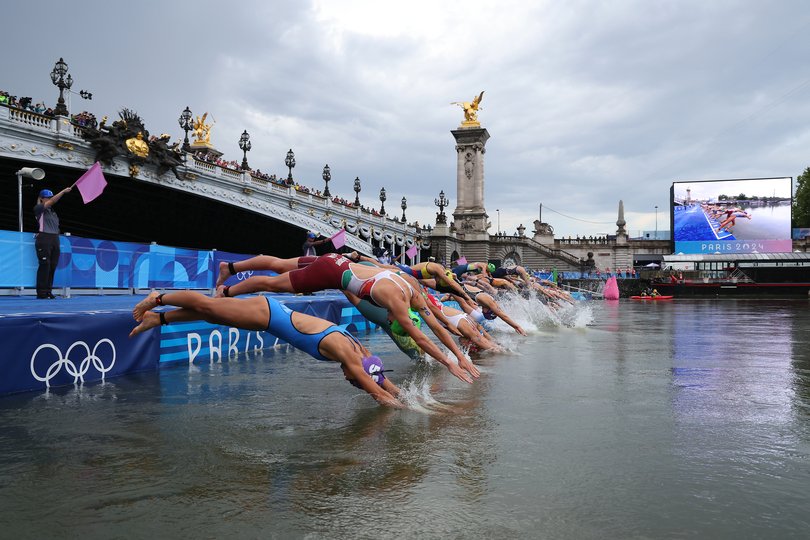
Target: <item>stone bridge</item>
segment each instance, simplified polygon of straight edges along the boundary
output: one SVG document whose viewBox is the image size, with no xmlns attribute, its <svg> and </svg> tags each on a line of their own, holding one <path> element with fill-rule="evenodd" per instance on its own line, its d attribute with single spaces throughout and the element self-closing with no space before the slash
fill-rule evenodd
<svg viewBox="0 0 810 540">
<path fill-rule="evenodd" d="M 190 153 L 185 153 L 185 163 L 177 167 L 178 175 L 170 171 L 159 174 L 155 167 L 148 165 L 132 168 L 126 157 L 115 157 L 110 166 L 104 166 L 105 177 L 118 176 L 175 193 L 178 198 L 190 195 L 207 199 L 212 203 L 229 205 L 241 211 L 256 213 L 303 230 L 313 230 L 330 237 L 344 227 L 347 232 L 346 243 L 347 247 L 369 254 L 375 246 L 387 247 L 394 254 L 402 253 L 415 244 L 420 248 L 414 262 L 422 258 L 422 249 L 430 249 L 428 231 L 401 222 L 395 217 L 375 215 L 356 206 L 343 204 L 326 197 L 300 191 L 281 182 L 274 182 L 247 170 L 235 170 L 197 159 Z M 53 166 L 75 170 L 75 179 L 95 161 L 95 151 L 82 137 L 82 128 L 63 116 L 51 117 L 16 108 L 0 105 L 0 161 L 19 167 L 44 167 Z M 10 184 L 14 179 L 5 172 L 3 196 L 11 194 Z"/>
</svg>

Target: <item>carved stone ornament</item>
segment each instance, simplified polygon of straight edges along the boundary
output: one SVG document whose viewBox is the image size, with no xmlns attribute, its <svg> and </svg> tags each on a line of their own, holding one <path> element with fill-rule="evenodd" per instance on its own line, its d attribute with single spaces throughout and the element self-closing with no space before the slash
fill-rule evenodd
<svg viewBox="0 0 810 540">
<path fill-rule="evenodd" d="M 540 220 L 534 220 L 535 234 L 544 235 L 553 235 L 554 231 L 553 227 L 549 224 L 540 222 Z"/>
<path fill-rule="evenodd" d="M 468 179 L 472 179 L 474 170 L 474 154 L 471 152 L 467 152 L 465 155 L 465 161 L 464 165 L 465 175 Z"/>
</svg>

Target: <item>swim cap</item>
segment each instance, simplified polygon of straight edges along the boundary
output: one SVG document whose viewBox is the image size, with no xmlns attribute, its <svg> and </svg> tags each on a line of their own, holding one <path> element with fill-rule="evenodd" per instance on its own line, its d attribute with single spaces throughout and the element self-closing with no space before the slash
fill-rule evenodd
<svg viewBox="0 0 810 540">
<path fill-rule="evenodd" d="M 495 270 L 496 269 L 494 264 L 492 263 L 488 263 L 487 268 L 490 273 L 494 272 Z"/>
<path fill-rule="evenodd" d="M 47 189 L 43 189 L 39 194 L 40 199 L 41 198 L 49 198 L 53 197 L 53 193 L 51 190 Z"/>
<path fill-rule="evenodd" d="M 485 319 L 489 320 L 493 320 L 497 318 L 497 316 L 493 311 L 489 310 L 482 310 L 482 313 Z"/>
<path fill-rule="evenodd" d="M 373 355 L 362 359 L 362 363 L 364 371 L 371 376 L 371 377 L 378 385 L 382 386 L 385 377 L 383 373 L 384 369 L 382 361 L 378 356 Z M 358 388 L 362 388 L 358 382 L 352 379 L 349 382 L 354 386 Z"/>
<path fill-rule="evenodd" d="M 308 232 L 307 235 L 308 238 L 314 238 L 316 237 L 315 233 L 311 232 Z"/>
<path fill-rule="evenodd" d="M 390 328 L 393 334 L 401 336 L 407 335 L 406 331 L 398 321 L 395 320 L 391 322 Z M 409 316 L 414 326 L 421 329 L 421 319 L 416 311 L 410 308 L 409 309 Z"/>
</svg>

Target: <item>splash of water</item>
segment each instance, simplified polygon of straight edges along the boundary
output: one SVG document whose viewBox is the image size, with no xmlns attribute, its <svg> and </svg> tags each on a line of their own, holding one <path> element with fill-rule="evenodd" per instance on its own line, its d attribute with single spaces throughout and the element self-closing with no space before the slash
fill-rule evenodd
<svg viewBox="0 0 810 540">
<path fill-rule="evenodd" d="M 435 399 L 431 393 L 431 388 L 432 380 L 431 373 L 437 366 L 443 369 L 445 368 L 432 359 L 428 358 L 418 362 L 412 376 L 408 380 L 404 381 L 400 384 L 400 392 L 399 399 L 409 410 L 426 414 L 435 414 L 445 409 L 449 409 L 449 406 Z"/>
<path fill-rule="evenodd" d="M 592 321 L 593 317 L 592 309 L 588 302 L 577 301 L 572 304 L 567 302 L 562 302 L 558 305 L 547 304 L 540 300 L 536 294 L 532 294 L 526 297 L 514 294 L 506 294 L 498 297 L 498 302 L 506 313 L 529 333 L 539 332 L 556 327 L 584 327 Z M 501 333 L 514 333 L 513 329 L 501 320 L 495 320 L 491 326 L 493 331 Z"/>
</svg>

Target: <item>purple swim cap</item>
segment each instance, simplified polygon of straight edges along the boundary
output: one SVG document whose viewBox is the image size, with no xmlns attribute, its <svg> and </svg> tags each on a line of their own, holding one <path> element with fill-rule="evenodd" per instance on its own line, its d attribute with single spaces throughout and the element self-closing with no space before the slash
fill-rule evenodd
<svg viewBox="0 0 810 540">
<path fill-rule="evenodd" d="M 383 362 L 378 356 L 373 355 L 362 359 L 362 363 L 364 371 L 371 376 L 371 377 L 378 385 L 382 386 L 384 380 L 385 380 Z M 363 388 L 354 380 L 348 381 L 354 386 L 358 388 Z"/>
<path fill-rule="evenodd" d="M 484 317 L 488 320 L 493 320 L 497 318 L 497 316 L 493 311 L 489 310 L 482 310 L 483 314 Z"/>
</svg>

